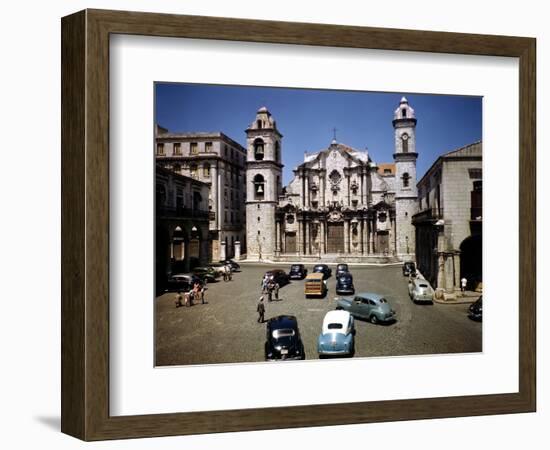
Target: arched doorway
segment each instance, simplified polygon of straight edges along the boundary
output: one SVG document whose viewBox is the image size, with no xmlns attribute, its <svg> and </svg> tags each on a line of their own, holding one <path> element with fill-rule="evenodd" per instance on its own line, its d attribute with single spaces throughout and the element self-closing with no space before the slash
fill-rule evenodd
<svg viewBox="0 0 550 450">
<path fill-rule="evenodd" d="M 467 238 L 461 243 L 460 248 L 461 253 L 460 258 L 460 278 L 467 278 L 467 290 L 474 290 L 477 288 L 478 284 L 482 282 L 482 235 L 475 235 Z"/>
</svg>

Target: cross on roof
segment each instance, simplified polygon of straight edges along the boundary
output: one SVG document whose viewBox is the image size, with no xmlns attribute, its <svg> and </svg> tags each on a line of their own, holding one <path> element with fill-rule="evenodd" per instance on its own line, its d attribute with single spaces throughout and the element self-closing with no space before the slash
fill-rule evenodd
<svg viewBox="0 0 550 450">
<path fill-rule="evenodd" d="M 333 130 L 333 140 L 336 141 L 336 134 L 337 128 L 334 127 Z"/>
</svg>

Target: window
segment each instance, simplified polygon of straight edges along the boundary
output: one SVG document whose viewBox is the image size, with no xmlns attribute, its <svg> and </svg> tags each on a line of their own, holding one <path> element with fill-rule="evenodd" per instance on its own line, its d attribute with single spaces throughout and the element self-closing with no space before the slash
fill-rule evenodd
<svg viewBox="0 0 550 450">
<path fill-rule="evenodd" d="M 190 164 L 189 168 L 190 172 L 190 176 L 193 178 L 196 178 L 197 176 L 197 172 L 198 168 L 197 164 L 193 163 L 194 164 Z"/>
<path fill-rule="evenodd" d="M 181 143 L 174 143 L 173 146 L 173 154 L 176 155 L 181 155 Z"/>
<path fill-rule="evenodd" d="M 205 163 L 203 166 L 203 176 L 209 178 L 210 176 L 210 171 L 211 167 L 209 163 Z"/>
<path fill-rule="evenodd" d="M 224 156 L 227 157 L 228 155 L 228 147 L 226 144 L 224 147 Z"/>
<path fill-rule="evenodd" d="M 190 143 L 190 154 L 194 155 L 197 154 L 198 154 L 198 143 L 194 142 Z"/>
<path fill-rule="evenodd" d="M 262 139 L 258 138 L 254 141 L 254 154 L 255 160 L 263 160 L 264 158 L 264 143 Z"/>
<path fill-rule="evenodd" d="M 400 111 L 402 111 L 402 117 L 405 118 L 407 117 L 407 113 L 405 108 L 404 108 Z"/>
<path fill-rule="evenodd" d="M 402 150 L 404 153 L 408 152 L 408 138 L 409 138 L 407 134 L 403 134 L 401 138 L 402 142 Z"/>
<path fill-rule="evenodd" d="M 181 165 L 179 164 L 174 164 L 173 169 L 173 171 L 179 174 L 181 174 L 182 170 L 181 169 Z"/>
<path fill-rule="evenodd" d="M 409 187 L 409 181 L 410 177 L 408 173 L 406 172 L 405 172 L 402 177 L 403 183 L 403 187 Z"/>
<path fill-rule="evenodd" d="M 264 198 L 265 190 L 265 186 L 264 178 L 261 174 L 257 174 L 254 178 L 253 182 L 254 184 L 254 188 L 255 198 L 258 199 L 262 199 Z"/>
<path fill-rule="evenodd" d="M 212 152 L 213 146 L 212 142 L 206 142 L 205 145 L 205 152 L 208 152 L 206 153 Z"/>
<path fill-rule="evenodd" d="M 280 158 L 280 145 L 279 141 L 276 141 L 275 146 L 275 161 L 278 162 Z"/>
<path fill-rule="evenodd" d="M 387 168 L 386 167 L 383 171 L 384 174 L 387 175 L 391 175 L 392 172 L 391 169 Z"/>
<path fill-rule="evenodd" d="M 157 155 L 164 155 L 164 143 L 157 143 Z"/>
<path fill-rule="evenodd" d="M 257 128 L 260 129 L 262 128 L 262 122 L 261 120 L 257 120 Z"/>
</svg>

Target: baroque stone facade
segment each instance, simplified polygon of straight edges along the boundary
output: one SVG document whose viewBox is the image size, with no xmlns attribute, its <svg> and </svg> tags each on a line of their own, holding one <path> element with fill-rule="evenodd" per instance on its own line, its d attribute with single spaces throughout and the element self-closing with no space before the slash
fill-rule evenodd
<svg viewBox="0 0 550 450">
<path fill-rule="evenodd" d="M 156 163 L 162 167 L 203 182 L 209 186 L 208 207 L 210 214 L 210 261 L 217 261 L 234 256 L 239 246 L 246 246 L 245 225 L 245 169 L 246 151 L 242 146 L 221 132 L 172 133 L 164 128 L 157 126 L 156 137 Z"/>
<path fill-rule="evenodd" d="M 482 142 L 476 142 L 449 152 L 439 157 L 418 183 L 418 212 L 413 218 L 413 223 L 416 229 L 416 258 L 420 270 L 433 286 L 447 293 L 460 290 L 460 281 L 464 276 L 468 281 L 467 289 L 479 289 L 482 282 Z"/>
<path fill-rule="evenodd" d="M 254 260 L 258 259 L 279 260 L 331 258 L 350 261 L 373 260 L 412 259 L 415 247 L 415 233 L 410 219 L 417 212 L 415 114 L 405 97 L 395 111 L 393 120 L 395 144 L 394 163 L 377 166 L 367 150 L 360 151 L 335 140 L 326 148 L 314 153 L 305 153 L 304 162 L 294 169 L 294 178 L 286 187 L 282 188 L 282 135 L 277 128 L 275 120 L 265 107 L 258 110 L 255 121 L 247 128 L 247 258 Z"/>
</svg>

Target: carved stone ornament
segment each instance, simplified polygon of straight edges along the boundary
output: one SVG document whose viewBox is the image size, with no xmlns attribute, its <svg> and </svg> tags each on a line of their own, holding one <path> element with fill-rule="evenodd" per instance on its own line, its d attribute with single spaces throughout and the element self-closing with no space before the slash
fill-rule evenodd
<svg viewBox="0 0 550 450">
<path fill-rule="evenodd" d="M 331 190 L 336 191 L 340 190 L 339 186 L 340 182 L 341 182 L 342 178 L 341 174 L 335 169 L 330 173 L 329 178 L 329 180 L 331 184 Z"/>
<path fill-rule="evenodd" d="M 332 210 L 334 211 L 330 211 L 327 216 L 327 221 L 330 222 L 341 222 L 343 219 L 343 215 L 341 211 L 337 210 Z"/>
</svg>

